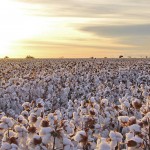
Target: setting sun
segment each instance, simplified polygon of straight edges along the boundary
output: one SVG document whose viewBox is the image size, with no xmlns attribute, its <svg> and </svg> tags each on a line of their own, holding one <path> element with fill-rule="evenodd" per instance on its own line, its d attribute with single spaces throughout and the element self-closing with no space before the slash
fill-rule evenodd
<svg viewBox="0 0 150 150">
<path fill-rule="evenodd" d="M 2 1 L 0 7 L 0 23 L 1 21 L 0 28 L 0 37 L 1 41 L 0 48 L 0 57 L 4 57 L 6 55 L 13 54 L 10 52 L 14 51 L 12 49 L 12 45 L 15 45 L 15 42 L 23 40 L 30 38 L 32 39 L 35 36 L 39 34 L 43 31 L 45 25 L 39 19 L 39 18 L 26 15 L 26 13 L 23 8 L 24 8 L 24 5 L 14 2 L 10 0 L 4 0 L 6 1 Z"/>
</svg>

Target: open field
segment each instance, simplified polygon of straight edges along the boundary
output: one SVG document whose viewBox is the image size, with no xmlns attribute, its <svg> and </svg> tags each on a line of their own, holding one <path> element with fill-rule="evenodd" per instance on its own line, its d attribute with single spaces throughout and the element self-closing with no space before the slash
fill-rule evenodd
<svg viewBox="0 0 150 150">
<path fill-rule="evenodd" d="M 0 59 L 0 144 L 1 150 L 124 150 L 149 150 L 150 146 L 150 59 L 126 59 L 121 59 Z"/>
</svg>

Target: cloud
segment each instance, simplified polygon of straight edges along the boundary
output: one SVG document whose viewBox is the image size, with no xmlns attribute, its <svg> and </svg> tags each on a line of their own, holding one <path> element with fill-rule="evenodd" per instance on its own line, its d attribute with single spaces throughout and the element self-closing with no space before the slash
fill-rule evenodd
<svg viewBox="0 0 150 150">
<path fill-rule="evenodd" d="M 86 32 L 91 33 L 99 37 L 104 37 L 109 38 L 116 39 L 117 42 L 118 40 L 118 44 L 123 44 L 133 46 L 131 49 L 132 50 L 136 49 L 139 50 L 145 49 L 149 51 L 150 49 L 149 43 L 150 37 L 150 24 L 137 24 L 135 25 L 121 25 L 103 26 L 89 26 L 81 28 L 80 30 Z"/>
<path fill-rule="evenodd" d="M 90 26 L 84 27 L 80 30 L 93 33 L 99 36 L 114 37 L 131 36 L 150 36 L 150 24 L 139 24 L 137 25 L 116 25 L 106 26 L 108 25 L 104 26 Z"/>
<path fill-rule="evenodd" d="M 149 49 L 150 29 L 150 10 L 149 12 L 150 4 L 150 0 L 139 0 L 137 3 L 137 0 L 94 0 L 90 1 L 80 0 L 14 0 L 21 4 L 28 16 L 35 16 L 40 18 L 46 18 L 47 26 L 48 26 L 46 34 L 52 35 L 50 36 L 47 35 L 47 39 L 43 36 L 41 35 L 39 39 L 44 38 L 43 40 L 48 40 L 56 39 L 57 36 L 58 42 L 54 43 L 45 41 L 46 42 L 38 41 L 29 41 L 23 42 L 24 45 L 32 47 L 36 47 L 36 46 L 48 49 L 48 48 L 53 47 L 59 47 L 60 49 L 65 46 L 68 47 L 79 47 L 84 49 L 89 48 L 104 50 L 108 49 L 111 50 L 128 50 L 128 51 L 137 49 L 139 51 L 145 49 Z M 87 38 L 92 40 L 88 41 L 82 41 L 80 39 L 77 45 L 73 40 L 71 42 L 70 38 L 80 38 L 84 39 Z M 103 42 L 95 42 L 93 37 L 99 38 L 103 38 L 110 39 L 110 43 L 107 42 L 107 40 Z M 49 31 L 50 27 L 52 30 L 52 23 L 49 22 L 58 22 L 59 26 L 55 26 L 55 33 Z M 68 43 L 63 43 L 64 41 L 68 41 Z M 54 17 L 56 19 L 50 19 Z M 88 43 L 89 45 L 84 44 Z M 114 47 L 111 45 L 115 45 Z"/>
<path fill-rule="evenodd" d="M 50 17 L 55 16 L 61 16 L 68 17 L 66 16 L 79 17 L 104 17 L 102 16 L 108 17 L 106 16 L 110 17 L 110 15 L 116 17 L 117 15 L 121 16 L 125 16 L 130 17 L 129 14 L 134 15 L 142 15 L 141 17 L 141 19 L 143 15 L 141 14 L 149 14 L 150 1 L 144 0 L 138 2 L 138 3 L 134 0 L 125 0 L 127 1 L 121 0 L 115 0 L 117 1 L 111 0 L 104 1 L 102 0 L 94 0 L 90 1 L 78 0 L 32 0 L 16 0 L 20 3 L 22 2 L 30 5 L 30 7 L 26 8 L 29 10 L 35 15 Z M 40 9 L 36 9 L 35 5 L 39 5 L 40 7 Z"/>
<path fill-rule="evenodd" d="M 68 47 L 80 48 L 87 49 L 88 48 L 100 50 L 116 50 L 125 49 L 129 49 L 132 47 L 122 47 L 115 45 L 117 46 L 113 46 L 105 45 L 107 46 L 100 45 L 96 45 L 98 46 L 91 44 L 91 45 L 79 43 L 80 44 L 72 43 L 68 43 L 54 42 L 48 41 L 32 40 L 26 40 L 24 41 L 17 42 L 13 45 L 17 46 L 21 46 L 26 47 L 26 46 L 31 47 L 35 47 L 50 48 L 56 47 L 60 48 L 63 47 L 70 48 Z"/>
</svg>

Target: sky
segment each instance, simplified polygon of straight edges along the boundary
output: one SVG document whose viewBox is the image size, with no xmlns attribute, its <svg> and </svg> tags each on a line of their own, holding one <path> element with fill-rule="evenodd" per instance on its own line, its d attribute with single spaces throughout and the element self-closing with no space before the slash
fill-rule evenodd
<svg viewBox="0 0 150 150">
<path fill-rule="evenodd" d="M 0 0 L 0 58 L 6 56 L 17 58 L 23 58 L 29 55 L 39 58 L 58 58 L 63 57 L 67 58 L 102 57 L 117 57 L 120 55 L 127 57 L 141 57 L 150 56 L 150 0 L 79 0 Z"/>
</svg>

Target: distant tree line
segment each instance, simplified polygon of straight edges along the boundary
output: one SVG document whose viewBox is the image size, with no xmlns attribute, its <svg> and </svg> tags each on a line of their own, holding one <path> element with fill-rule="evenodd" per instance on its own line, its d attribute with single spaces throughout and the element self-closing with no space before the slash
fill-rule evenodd
<svg viewBox="0 0 150 150">
<path fill-rule="evenodd" d="M 26 59 L 34 59 L 34 57 L 29 55 L 28 56 L 27 54 Z"/>
</svg>

